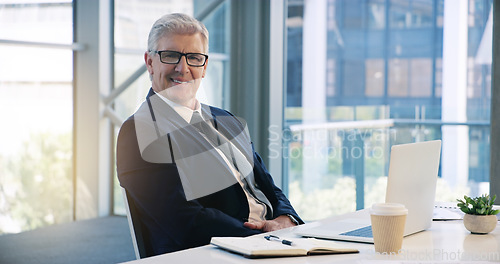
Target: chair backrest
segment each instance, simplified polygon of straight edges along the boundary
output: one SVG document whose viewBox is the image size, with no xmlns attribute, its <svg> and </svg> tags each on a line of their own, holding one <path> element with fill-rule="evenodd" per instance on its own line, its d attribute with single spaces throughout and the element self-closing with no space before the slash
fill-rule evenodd
<svg viewBox="0 0 500 264">
<path fill-rule="evenodd" d="M 133 200 L 129 195 L 126 189 L 122 188 L 122 190 L 125 207 L 131 235 L 135 253 L 137 259 L 145 258 L 153 255 L 151 246 L 150 246 L 146 236 L 147 236 L 142 223 L 139 217 L 138 212 Z"/>
</svg>

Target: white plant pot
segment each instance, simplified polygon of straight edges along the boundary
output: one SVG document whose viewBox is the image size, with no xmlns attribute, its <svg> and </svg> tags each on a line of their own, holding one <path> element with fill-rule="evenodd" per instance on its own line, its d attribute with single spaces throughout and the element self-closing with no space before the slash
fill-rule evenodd
<svg viewBox="0 0 500 264">
<path fill-rule="evenodd" d="M 497 219 L 496 215 L 477 215 L 465 214 L 463 220 L 463 222 L 467 230 L 474 234 L 486 234 L 494 230 L 497 224 Z"/>
</svg>

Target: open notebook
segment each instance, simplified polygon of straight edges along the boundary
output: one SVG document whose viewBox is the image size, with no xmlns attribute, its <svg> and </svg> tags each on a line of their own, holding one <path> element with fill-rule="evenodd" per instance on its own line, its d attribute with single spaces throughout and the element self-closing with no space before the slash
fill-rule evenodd
<svg viewBox="0 0 500 264">
<path fill-rule="evenodd" d="M 353 253 L 358 253 L 358 249 L 348 248 L 332 241 L 322 240 L 311 238 L 286 238 L 286 241 L 290 244 L 285 244 L 279 241 L 266 240 L 263 235 L 256 235 L 258 236 L 242 237 L 213 237 L 211 240 L 211 244 L 232 252 L 237 253 L 249 258 L 278 257 L 303 256 L 318 254 L 330 254 Z"/>
</svg>

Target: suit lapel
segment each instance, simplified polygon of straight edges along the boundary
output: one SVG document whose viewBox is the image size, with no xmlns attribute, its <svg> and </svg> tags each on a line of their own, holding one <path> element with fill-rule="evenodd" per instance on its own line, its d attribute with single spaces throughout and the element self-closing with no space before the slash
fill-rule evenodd
<svg viewBox="0 0 500 264">
<path fill-rule="evenodd" d="M 237 183 L 236 179 L 228 165 L 214 148 L 193 126 L 189 124 L 172 108 L 165 102 L 155 94 L 147 97 L 150 104 L 151 116 L 153 116 L 160 135 L 162 138 L 169 135 L 174 158 L 187 200 L 193 200 L 219 191 Z"/>
</svg>

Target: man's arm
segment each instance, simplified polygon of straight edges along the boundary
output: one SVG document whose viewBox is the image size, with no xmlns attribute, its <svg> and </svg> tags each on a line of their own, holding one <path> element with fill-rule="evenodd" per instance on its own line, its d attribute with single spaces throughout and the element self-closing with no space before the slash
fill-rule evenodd
<svg viewBox="0 0 500 264">
<path fill-rule="evenodd" d="M 250 138 L 247 133 L 249 143 L 251 146 L 250 155 L 253 155 L 253 169 L 255 180 L 259 187 L 270 201 L 273 208 L 273 215 L 271 219 L 264 221 L 249 223 L 244 223 L 247 227 L 264 231 L 268 231 L 275 230 L 295 225 L 291 220 L 289 216 L 292 216 L 298 224 L 303 224 L 303 222 L 293 208 L 289 201 L 281 190 L 281 189 L 276 186 L 263 161 L 259 154 L 255 150 Z M 216 114 L 219 125 L 219 130 L 230 136 L 239 135 L 245 130 L 246 124 L 243 119 L 236 117 L 228 111 L 211 107 L 212 113 Z M 233 118 L 223 118 L 224 116 Z"/>
<path fill-rule="evenodd" d="M 280 188 L 276 186 L 264 163 L 259 154 L 254 151 L 254 166 L 255 178 L 261 188 L 273 205 L 273 219 L 255 222 L 246 222 L 245 226 L 252 229 L 260 230 L 266 232 L 277 230 L 284 228 L 291 227 L 297 224 L 292 221 L 291 216 L 299 224 L 304 224 L 303 220 L 298 215 L 289 201 Z"/>
</svg>

